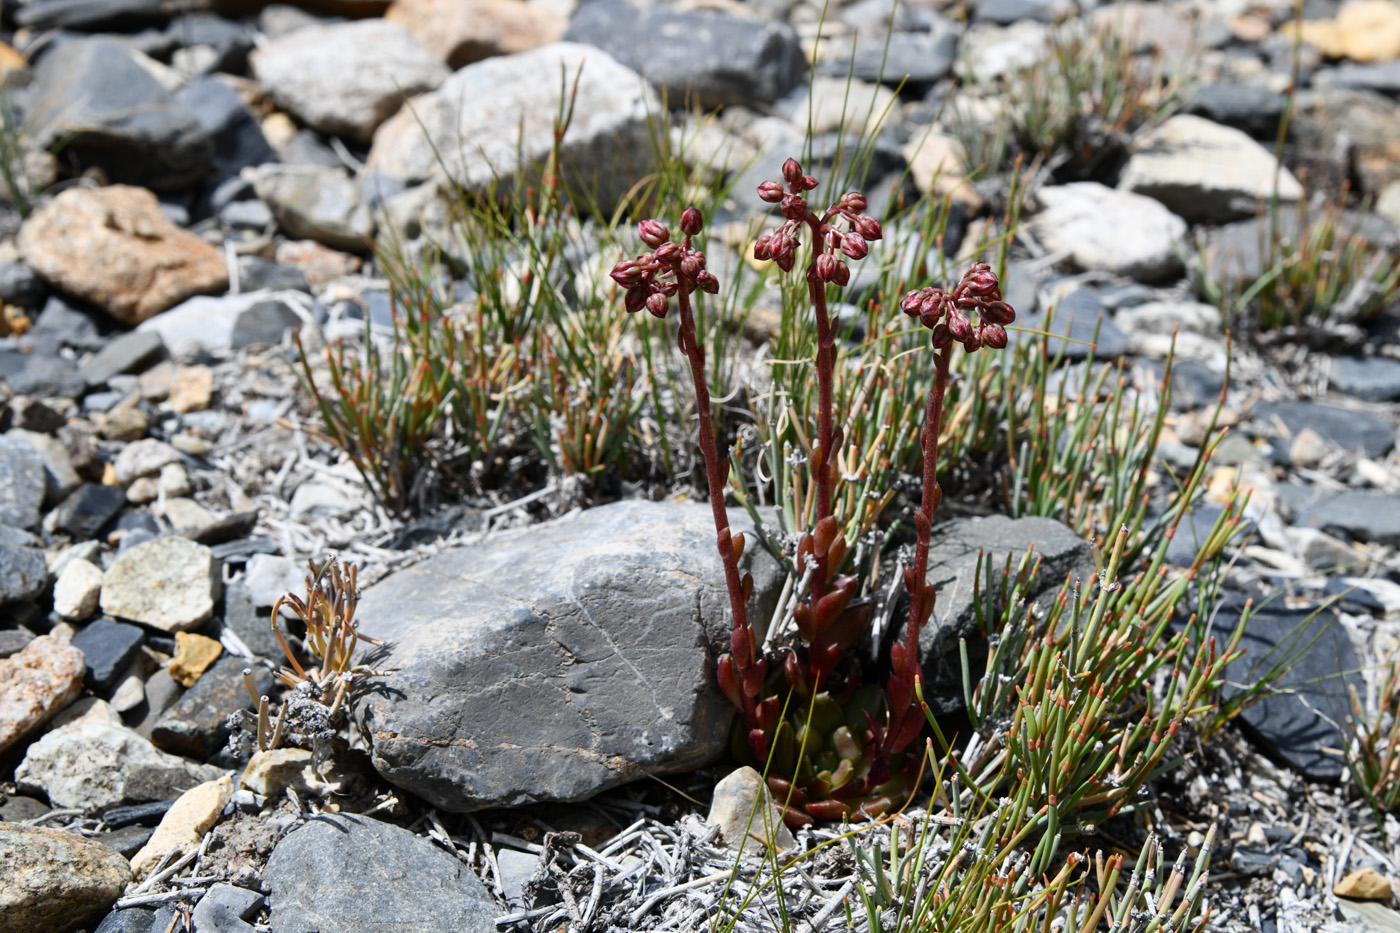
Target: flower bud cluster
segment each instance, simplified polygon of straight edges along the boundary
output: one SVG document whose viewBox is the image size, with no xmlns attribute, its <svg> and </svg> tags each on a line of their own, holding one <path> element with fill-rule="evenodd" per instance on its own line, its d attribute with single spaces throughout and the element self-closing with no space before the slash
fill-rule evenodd
<svg viewBox="0 0 1400 933">
<path fill-rule="evenodd" d="M 901 310 L 932 331 L 932 341 L 935 348 L 941 349 L 953 342 L 961 344 L 968 353 L 984 346 L 999 350 L 1006 347 L 1008 339 L 1005 326 L 1015 321 L 1015 312 L 1003 299 L 998 279 L 988 263 L 978 262 L 973 265 L 951 292 L 935 287 L 929 287 L 909 292 L 901 302 Z"/>
<path fill-rule="evenodd" d="M 683 238 L 679 243 L 672 240 L 669 229 L 657 220 L 644 220 L 638 226 L 639 237 L 653 250 L 634 259 L 621 261 L 615 265 L 610 274 L 614 281 L 626 290 L 624 303 L 627 312 L 636 312 L 644 308 L 655 317 L 665 318 L 670 300 L 682 287 L 688 295 L 697 289 L 713 295 L 720 287 L 715 276 L 706 270 L 706 258 L 703 252 L 691 246 L 691 238 L 703 230 L 703 217 L 698 209 L 690 207 L 682 212 L 679 225 Z"/>
<path fill-rule="evenodd" d="M 804 174 L 798 161 L 790 158 L 783 165 L 784 184 L 776 181 L 766 181 L 758 187 L 759 197 L 767 203 L 779 204 L 785 221 L 773 232 L 759 237 L 754 246 L 755 259 L 774 261 L 785 273 L 795 266 L 799 230 L 802 223 L 815 227 L 818 235 L 817 254 L 807 271 L 809 281 L 845 286 L 849 283 L 850 271 L 843 257 L 858 260 L 868 255 L 868 243 L 883 238 L 879 222 L 863 214 L 867 206 L 866 198 L 855 191 L 842 196 L 819 218 L 811 212 L 804 194 L 818 186 L 817 178 Z M 845 220 L 845 230 L 835 225 L 838 220 Z"/>
</svg>

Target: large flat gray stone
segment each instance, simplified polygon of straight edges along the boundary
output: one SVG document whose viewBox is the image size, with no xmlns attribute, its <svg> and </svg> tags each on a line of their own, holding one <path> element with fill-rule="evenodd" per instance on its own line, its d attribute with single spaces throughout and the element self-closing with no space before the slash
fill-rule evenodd
<svg viewBox="0 0 1400 933">
<path fill-rule="evenodd" d="M 392 645 L 373 665 L 390 670 L 352 710 L 369 741 L 374 765 L 385 778 L 451 812 L 552 800 L 576 801 L 645 775 L 691 769 L 716 757 L 725 748 L 732 709 L 715 685 L 714 662 L 727 649 L 731 624 L 710 509 L 705 504 L 628 501 L 609 505 L 446 553 L 394 575 L 366 591 L 355 614 L 363 632 Z M 750 615 L 760 640 L 783 580 L 781 567 L 750 534 L 744 562 L 756 580 Z M 751 527 L 735 513 L 736 528 Z"/>
</svg>

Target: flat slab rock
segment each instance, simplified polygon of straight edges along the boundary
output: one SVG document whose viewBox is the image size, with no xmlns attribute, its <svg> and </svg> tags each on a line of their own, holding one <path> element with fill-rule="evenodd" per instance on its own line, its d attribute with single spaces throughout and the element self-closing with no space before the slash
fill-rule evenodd
<svg viewBox="0 0 1400 933">
<path fill-rule="evenodd" d="M 355 614 L 363 632 L 392 645 L 386 656 L 372 658 L 374 667 L 391 670 L 353 709 L 369 741 L 374 765 L 386 779 L 453 813 L 550 800 L 577 801 L 648 774 L 692 769 L 716 757 L 726 745 L 731 708 L 714 683 L 714 661 L 727 647 L 731 623 L 710 509 L 703 504 L 630 501 L 605 506 L 443 554 L 392 576 L 366 591 Z M 750 612 L 760 639 L 784 578 L 781 566 L 751 536 L 742 563 L 756 580 Z M 736 530 L 752 527 L 735 515 Z"/>
<path fill-rule="evenodd" d="M 274 933 L 397 933 L 411 930 L 420 933 L 488 933 L 495 930 L 494 918 L 503 912 L 469 867 L 427 839 L 402 828 L 367 817 L 324 814 L 289 833 L 274 849 L 262 877 L 271 892 L 269 925 Z"/>
</svg>

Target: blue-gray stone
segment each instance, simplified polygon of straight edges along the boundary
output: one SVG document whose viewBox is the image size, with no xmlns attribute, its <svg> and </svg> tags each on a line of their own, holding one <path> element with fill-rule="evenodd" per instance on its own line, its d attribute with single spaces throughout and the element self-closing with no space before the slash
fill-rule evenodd
<svg viewBox="0 0 1400 933">
<path fill-rule="evenodd" d="M 1334 535 L 1343 535 L 1353 540 L 1396 546 L 1400 546 L 1400 497 L 1389 493 L 1354 491 L 1323 492 L 1315 501 L 1299 510 L 1295 524 L 1320 529 Z"/>
<path fill-rule="evenodd" d="M 155 911 L 139 907 L 121 909 L 109 913 L 95 929 L 93 933 L 151 933 Z"/>
<path fill-rule="evenodd" d="M 193 112 L 179 101 L 136 62 L 120 43 L 104 38 L 64 41 L 42 57 L 34 71 L 34 99 L 26 118 L 26 129 L 43 148 L 62 148 L 63 159 L 84 167 L 100 167 L 113 182 L 138 185 L 157 191 L 179 190 L 201 180 L 210 168 L 213 152 L 211 139 Z"/>
<path fill-rule="evenodd" d="M 14 544 L 5 540 L 0 540 L 0 606 L 7 603 L 33 600 L 43 592 L 48 582 L 47 566 L 42 551 L 37 548 Z"/>
<path fill-rule="evenodd" d="M 263 881 L 270 889 L 270 927 L 274 933 L 403 933 L 495 933 L 495 917 L 504 912 L 469 867 L 427 839 L 401 828 L 368 817 L 324 814 L 287 834 L 276 846 L 263 873 Z"/>
<path fill-rule="evenodd" d="M 136 330 L 123 333 L 113 338 L 94 356 L 85 362 L 79 369 L 79 375 L 89 387 L 96 388 L 106 385 L 107 381 L 115 375 L 138 372 L 146 368 L 164 355 L 165 347 L 160 334 L 153 330 Z"/>
<path fill-rule="evenodd" d="M 34 309 L 42 306 L 48 294 L 47 286 L 34 270 L 22 262 L 2 262 L 0 266 L 0 301 L 28 309 Z"/>
<path fill-rule="evenodd" d="M 197 904 L 192 914 L 195 929 L 201 933 L 251 933 L 255 929 L 248 921 L 255 918 L 265 899 L 260 893 L 229 884 L 216 884 L 207 891 Z"/>
<path fill-rule="evenodd" d="M 805 59 L 796 32 L 785 23 L 709 10 L 681 10 L 660 6 L 639 9 L 619 0 L 597 0 L 579 6 L 562 39 L 597 47 L 645 77 L 676 107 L 694 104 L 704 110 L 733 105 L 771 104 L 801 83 L 806 71 Z M 684 41 L 672 41 L 659 54 L 655 39 L 660 36 L 684 37 Z"/>
<path fill-rule="evenodd" d="M 1256 138 L 1272 139 L 1277 133 L 1287 99 L 1284 94 L 1261 85 L 1218 82 L 1202 88 L 1188 106 L 1187 111 L 1204 117 L 1218 123 L 1239 129 Z"/>
<path fill-rule="evenodd" d="M 1332 386 L 1347 395 L 1369 402 L 1388 402 L 1400 400 L 1400 361 L 1381 357 L 1368 358 L 1342 357 L 1334 361 L 1330 379 Z"/>
<path fill-rule="evenodd" d="M 1253 420 L 1265 426 L 1276 416 L 1294 437 L 1305 428 L 1310 428 L 1324 438 L 1349 451 L 1358 451 L 1372 459 L 1383 457 L 1395 444 L 1395 430 L 1384 420 L 1368 413 L 1350 410 L 1309 401 L 1262 402 L 1253 409 Z"/>
<path fill-rule="evenodd" d="M 65 532 L 80 540 L 96 538 L 104 527 L 119 513 L 126 503 L 125 492 L 119 487 L 93 483 L 83 483 L 58 505 L 54 511 L 54 527 Z"/>
<path fill-rule="evenodd" d="M 260 301 L 239 312 L 235 322 L 232 337 L 232 347 L 236 349 L 256 345 L 278 345 L 286 333 L 303 325 L 303 319 L 282 300 L 274 298 Z M 258 202 L 235 202 L 240 203 L 262 203 Z"/>
<path fill-rule="evenodd" d="M 87 685 L 96 692 L 104 693 L 115 687 L 120 678 L 124 675 L 143 642 L 145 632 L 137 626 L 102 617 L 89 624 L 73 637 L 72 645 L 83 651 L 87 670 Z"/>
<path fill-rule="evenodd" d="M 277 161 L 277 155 L 266 139 L 256 119 L 229 84 L 215 77 L 201 77 L 177 93 L 176 99 L 190 110 L 212 139 L 214 148 L 213 167 L 217 173 L 235 176 L 245 167 Z"/>
<path fill-rule="evenodd" d="M 15 14 L 15 21 L 18 25 L 31 27 L 38 30 L 53 29 L 124 29 L 163 22 L 168 14 L 164 0 L 32 0 L 19 8 Z"/>
<path fill-rule="evenodd" d="M 959 35 L 957 31 L 950 27 L 934 32 L 897 32 L 882 36 L 858 36 L 853 46 L 837 44 L 833 39 L 826 42 L 830 52 L 821 59 L 820 70 L 830 76 L 844 77 L 849 73 L 859 80 L 883 83 L 892 86 L 902 85 L 911 90 L 922 91 L 950 74 L 958 53 Z"/>
<path fill-rule="evenodd" d="M 1095 294 L 1086 288 L 1077 288 L 1059 299 L 1053 307 L 1053 312 L 1035 311 L 1023 313 L 1021 308 L 1012 304 L 1018 315 L 1013 327 L 1025 329 L 1009 331 L 1011 340 L 1038 339 L 1040 335 L 1027 333 L 1026 331 L 1047 331 L 1051 336 L 1045 338 L 1049 352 L 1053 355 L 1063 353 L 1066 360 L 1082 360 L 1091 354 L 1097 359 L 1110 359 L 1123 356 L 1128 350 L 1127 338 Z"/>
<path fill-rule="evenodd" d="M 27 529 L 38 524 L 47 482 L 43 456 L 32 444 L 18 436 L 7 434 L 0 437 L 0 524 Z"/>
<path fill-rule="evenodd" d="M 242 288 L 248 291 L 271 290 L 269 291 L 292 290 L 310 293 L 312 289 L 302 270 L 298 267 L 255 256 L 238 257 L 239 277 Z"/>
</svg>

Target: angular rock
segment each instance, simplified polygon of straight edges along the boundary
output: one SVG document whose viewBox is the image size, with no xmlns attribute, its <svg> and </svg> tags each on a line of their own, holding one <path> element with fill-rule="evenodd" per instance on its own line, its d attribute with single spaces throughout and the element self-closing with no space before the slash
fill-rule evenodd
<svg viewBox="0 0 1400 933">
<path fill-rule="evenodd" d="M 155 922 L 156 911 L 140 907 L 120 909 L 109 913 L 95 929 L 93 933 L 150 933 Z"/>
<path fill-rule="evenodd" d="M 105 343 L 98 353 L 84 362 L 78 372 L 90 388 L 104 387 L 114 375 L 138 372 L 157 360 L 164 352 L 164 345 L 158 333 L 147 331 L 136 331 L 117 335 Z"/>
<path fill-rule="evenodd" d="M 236 319 L 231 340 L 234 349 L 258 345 L 277 346 L 287 333 L 303 326 L 305 322 L 299 314 L 282 300 L 263 300 L 240 312 Z M 277 266 L 297 276 L 309 290 L 305 278 L 300 271 L 289 267 Z"/>
<path fill-rule="evenodd" d="M 578 74 L 575 113 L 588 115 L 588 120 L 575 120 L 562 140 L 561 153 L 567 183 L 587 189 L 603 210 L 609 210 L 632 183 L 653 169 L 649 118 L 660 110 L 660 101 L 641 76 L 598 49 L 563 41 L 533 51 L 481 61 L 455 72 L 438 90 L 418 97 L 377 129 L 366 167 L 408 184 L 432 179 L 445 188 L 454 183 L 472 191 L 485 189 L 495 178 L 509 179 L 520 169 L 537 169 L 550 154 L 561 88 L 553 76 L 568 74 L 571 93 Z"/>
<path fill-rule="evenodd" d="M 1400 136 L 1400 100 L 1371 90 L 1336 87 L 1316 87 L 1299 91 L 1289 126 L 1290 137 L 1295 140 L 1300 154 L 1329 154 L 1336 151 L 1337 141 L 1344 136 L 1348 142 L 1350 168 L 1359 176 L 1362 191 L 1378 195 L 1387 185 L 1400 179 L 1400 160 L 1395 152 L 1393 141 Z"/>
<path fill-rule="evenodd" d="M 1140 356 L 1163 359 L 1173 351 L 1177 360 L 1208 360 L 1215 369 L 1223 369 L 1226 362 L 1220 311 L 1216 306 L 1194 301 L 1152 301 L 1119 310 L 1114 316 L 1115 323 L 1127 336 L 1130 351 Z"/>
<path fill-rule="evenodd" d="M 61 147 L 64 161 L 75 160 L 79 166 L 99 166 L 113 182 L 164 191 L 177 190 L 200 180 L 209 168 L 213 152 L 212 142 L 197 118 L 139 64 L 120 43 L 106 38 L 81 39 L 60 42 L 41 58 L 35 70 L 35 99 L 25 119 L 37 143 L 45 148 Z"/>
<path fill-rule="evenodd" d="M 961 41 L 959 58 L 955 65 L 955 73 L 964 79 L 988 82 L 1033 66 L 1046 54 L 1049 31 L 1046 25 L 1032 21 L 1024 21 L 1004 27 L 988 23 L 978 23 L 968 28 Z"/>
<path fill-rule="evenodd" d="M 100 604 L 103 612 L 171 632 L 192 630 L 210 617 L 221 588 L 219 563 L 207 547 L 180 537 L 167 537 L 144 543 L 120 553 L 104 575 Z"/>
<path fill-rule="evenodd" d="M 507 0 L 396 0 L 386 12 L 384 18 L 409 30 L 428 50 L 454 70 L 482 59 L 527 51 L 549 44 L 559 39 L 565 27 L 565 21 L 551 10 L 544 7 Z"/>
<path fill-rule="evenodd" d="M 1279 200 L 1294 203 L 1302 197 L 1302 187 L 1288 170 L 1277 171 L 1274 155 L 1244 133 L 1190 114 L 1177 114 L 1143 135 L 1132 145 L 1132 153 L 1122 171 L 1118 186 L 1120 190 L 1146 195 L 1162 202 L 1174 213 L 1192 222 L 1226 221 L 1253 214 L 1259 202 L 1271 198 L 1277 176 Z"/>
<path fill-rule="evenodd" d="M 1400 498 L 1390 493 L 1351 491 L 1321 492 L 1313 503 L 1300 511 L 1295 520 L 1295 524 L 1305 528 L 1316 528 L 1334 535 L 1342 534 L 1353 540 L 1400 547 Z"/>
<path fill-rule="evenodd" d="M 113 687 L 126 671 L 144 641 L 144 633 L 139 627 L 104 619 L 100 619 L 83 628 L 73 639 L 72 646 L 83 651 L 88 673 L 88 684 L 97 692 L 105 693 Z M 74 561 L 64 570 L 65 575 L 71 568 L 86 566 L 101 575 L 95 566 L 86 561 Z"/>
<path fill-rule="evenodd" d="M 253 52 L 249 60 L 253 74 L 277 104 L 316 130 L 367 142 L 376 128 L 398 110 L 406 97 L 433 90 L 447 78 L 450 70 L 404 27 L 380 19 L 312 26 L 271 42 Z"/>
<path fill-rule="evenodd" d="M 63 500 L 54 511 L 54 527 L 67 533 L 80 540 L 96 538 L 104 527 L 120 512 L 126 501 L 124 491 L 119 486 L 109 486 L 93 483 L 84 483 Z"/>
<path fill-rule="evenodd" d="M 164 0 L 31 0 L 16 13 L 16 23 L 37 29 L 122 29 L 156 24 L 162 22 L 168 14 Z"/>
<path fill-rule="evenodd" d="M 1342 5 L 1334 19 L 1306 19 L 1300 26 L 1303 41 L 1315 46 L 1326 55 L 1333 58 L 1348 58 L 1360 62 L 1385 61 L 1400 58 L 1400 10 L 1390 0 L 1358 0 Z"/>
<path fill-rule="evenodd" d="M 195 929 L 212 933 L 250 933 L 254 928 L 243 921 L 254 920 L 264 902 L 264 897 L 256 891 L 230 884 L 219 883 L 211 886 L 196 906 L 192 914 Z"/>
<path fill-rule="evenodd" d="M 240 316 L 249 309 L 265 301 L 281 301 L 291 306 L 293 302 L 305 300 L 304 295 L 279 291 L 255 291 L 234 295 L 194 297 L 145 322 L 139 329 L 159 332 L 172 358 L 183 363 L 195 362 L 206 356 L 234 349 L 234 331 Z"/>
<path fill-rule="evenodd" d="M 801 83 L 806 67 L 798 36 L 786 23 L 716 10 L 679 10 L 661 6 L 637 8 L 619 0 L 596 0 L 578 8 L 564 35 L 565 41 L 590 45 L 602 49 L 623 65 L 645 76 L 667 99 L 671 106 L 694 104 L 704 110 L 736 105 L 771 104 Z M 686 41 L 669 44 L 665 54 L 655 54 L 655 36 L 684 36 Z"/>
<path fill-rule="evenodd" d="M 1277 757 L 1310 780 L 1336 780 L 1347 772 L 1343 758 L 1326 750 L 1346 748 L 1346 734 L 1331 714 L 1339 697 L 1346 697 L 1349 684 L 1364 692 L 1359 660 L 1345 628 L 1333 618 L 1336 610 L 1317 612 L 1271 605 L 1257 608 L 1248 623 L 1240 646 L 1248 652 L 1226 667 L 1223 694 L 1227 700 L 1240 692 L 1239 684 L 1257 684 L 1272 664 L 1292 659 L 1292 668 L 1276 682 L 1276 688 L 1243 710 L 1238 719 L 1271 756 Z M 1244 599 L 1233 596 L 1221 604 L 1212 625 L 1217 637 L 1229 638 L 1240 618 Z"/>
<path fill-rule="evenodd" d="M 66 419 L 51 407 L 38 399 L 23 395 L 13 398 L 0 412 L 0 432 L 15 429 L 44 434 L 51 435 L 66 423 Z"/>
<path fill-rule="evenodd" d="M 1083 360 L 1092 353 L 1096 359 L 1113 359 L 1128 353 L 1128 339 L 1092 291 L 1084 288 L 1078 288 L 1050 303 L 1053 317 L 1051 322 L 1051 311 L 1039 310 L 1032 304 L 1032 310 L 1023 313 L 1021 305 L 1013 305 L 1017 312 L 1016 327 L 1026 330 L 1010 330 L 1010 339 L 1015 341 L 1027 338 L 1027 331 L 1046 331 L 1052 335 L 1046 342 L 1050 354 L 1063 353 L 1066 360 Z"/>
<path fill-rule="evenodd" d="M 1333 892 L 1336 896 L 1357 900 L 1371 900 L 1389 902 L 1394 898 L 1394 887 L 1392 882 L 1373 868 L 1366 867 L 1349 873 L 1334 887 Z"/>
<path fill-rule="evenodd" d="M 200 759 L 207 759 L 222 747 L 230 734 L 227 721 L 230 714 L 250 707 L 251 703 L 241 676 L 248 662 L 235 656 L 223 656 L 195 682 L 193 686 L 159 718 L 150 732 L 151 741 L 164 750 Z M 273 684 L 273 674 L 261 665 L 252 667 L 254 683 L 260 695 L 270 694 Z"/>
<path fill-rule="evenodd" d="M 235 580 L 225 588 L 223 627 L 237 635 L 254 654 L 267 659 L 279 659 L 283 657 L 282 649 L 271 628 L 267 612 L 257 607 L 247 586 L 240 580 Z"/>
<path fill-rule="evenodd" d="M 312 929 L 325 933 L 353 933 L 411 929 L 420 933 L 492 933 L 500 907 L 468 867 L 429 840 L 404 829 L 366 817 L 327 814 L 288 833 L 275 847 L 262 877 L 271 892 L 269 925 L 274 933 L 297 933 Z M 338 878 L 338 884 L 325 885 L 326 877 Z M 363 896 L 366 889 L 375 891 L 373 899 Z"/>
<path fill-rule="evenodd" d="M 362 632 L 392 645 L 380 665 L 393 671 L 377 690 L 358 701 L 353 712 L 370 740 L 373 764 L 387 779 L 454 813 L 545 800 L 580 800 L 643 775 L 691 768 L 721 753 L 731 712 L 714 681 L 714 661 L 729 642 L 730 622 L 710 511 L 703 504 L 627 501 L 592 509 L 486 545 L 455 549 L 388 578 L 365 592 L 356 614 Z M 777 564 L 750 534 L 745 559 L 755 579 L 750 617 L 760 637 L 783 578 Z M 732 515 L 739 529 L 748 523 Z"/>
<path fill-rule="evenodd" d="M 67 621 L 86 621 L 97 611 L 102 579 L 102 570 L 87 560 L 78 559 L 69 562 L 58 575 L 54 587 L 54 611 Z M 81 643 L 77 645 L 88 658 L 90 673 L 92 668 L 92 650 Z"/>
<path fill-rule="evenodd" d="M 130 443 L 122 449 L 113 464 L 113 472 L 118 482 L 128 484 L 137 478 L 157 473 L 167 465 L 181 462 L 181 456 L 177 450 L 167 443 L 151 438 Z"/>
<path fill-rule="evenodd" d="M 70 704 L 81 692 L 85 667 L 82 652 L 45 634 L 32 640 L 18 653 L 0 660 L 0 754 L 7 750 Z"/>
<path fill-rule="evenodd" d="M 169 221 L 161 211 L 154 195 L 143 189 L 116 185 L 101 189 L 69 188 L 31 215 L 20 230 L 19 242 L 27 261 L 51 284 L 98 306 L 126 324 L 138 324 L 192 295 L 224 289 L 228 284 L 226 264 L 219 250 Z M 73 262 L 74 255 L 83 255 L 83 263 Z"/>
<path fill-rule="evenodd" d="M 1158 281 L 1178 274 L 1183 267 L 1182 257 L 1186 250 L 1186 223 L 1154 199 L 1108 188 L 1095 182 L 1079 182 L 1042 188 L 1035 194 L 1043 209 L 1032 220 L 1032 229 L 1042 244 L 1052 251 L 1068 250 L 1070 260 L 1082 269 L 1100 270 L 1146 282 Z"/>
<path fill-rule="evenodd" d="M 937 714 L 953 712 L 963 708 L 963 694 L 959 639 L 967 638 L 972 671 L 981 671 L 977 657 L 985 658 L 985 642 L 975 636 L 977 625 L 975 593 L 979 555 L 982 555 L 983 616 L 1001 611 L 989 594 L 999 591 L 999 582 L 988 588 L 985 579 L 990 567 L 993 580 L 1000 581 L 1009 554 L 1013 575 L 1028 550 L 1041 562 L 1040 571 L 1026 595 L 1033 600 L 1057 594 L 1069 577 L 1087 582 L 1095 572 L 1090 544 L 1061 523 L 1038 516 L 1012 520 L 1002 515 L 978 519 L 958 519 L 935 528 L 930 548 L 926 581 L 938 591 L 933 616 L 919 635 L 925 683 L 925 699 Z M 907 597 L 902 597 L 902 607 L 895 610 L 896 629 L 901 629 L 908 613 Z"/>
<path fill-rule="evenodd" d="M 302 748 L 286 747 L 254 752 L 239 781 L 240 786 L 261 796 L 272 797 L 281 795 L 289 785 L 300 794 L 306 791 L 312 786 L 319 784 L 312 770 L 312 752 Z"/>
<path fill-rule="evenodd" d="M 1343 64 L 1324 73 L 1326 85 L 1348 88 L 1374 91 L 1394 96 L 1400 93 L 1400 59 L 1380 63 L 1356 64 Z"/>
<path fill-rule="evenodd" d="M 716 785 L 706 823 L 720 828 L 720 839 L 730 850 L 761 854 L 768 845 L 780 852 L 795 850 L 796 843 L 783 820 L 781 807 L 772 797 L 760 774 L 751 767 L 742 766 L 729 774 Z"/>
<path fill-rule="evenodd" d="M 1201 116 L 1213 122 L 1238 129 L 1257 139 L 1271 142 L 1275 139 L 1287 100 L 1283 93 L 1259 84 L 1240 84 L 1225 82 L 1215 82 L 1202 88 L 1187 107 L 1187 112 Z"/>
<path fill-rule="evenodd" d="M 43 594 L 48 582 L 48 573 L 43 551 L 35 547 L 0 538 L 0 605 L 31 601 Z M 0 530 L 8 527 L 0 525 Z"/>
<path fill-rule="evenodd" d="M 10 429 L 7 436 L 28 442 L 40 455 L 43 460 L 45 469 L 45 503 L 51 503 L 61 500 L 76 488 L 82 482 L 73 464 L 73 459 L 64 442 L 53 436 L 25 430 L 21 428 Z"/>
<path fill-rule="evenodd" d="M 1400 361 L 1382 357 L 1363 358 L 1351 357 L 1341 357 L 1334 361 L 1330 378 L 1333 387 L 1349 396 L 1371 402 L 1385 402 L 1400 401 Z"/>
<path fill-rule="evenodd" d="M 367 207 L 361 203 L 356 185 L 342 171 L 318 166 L 269 164 L 258 168 L 255 184 L 258 197 L 268 205 L 282 230 L 292 237 L 311 239 L 336 248 L 358 251 L 366 250 L 374 230 L 374 221 Z"/>
<path fill-rule="evenodd" d="M 1295 435 L 1305 428 L 1310 428 L 1324 438 L 1349 451 L 1358 451 L 1371 459 L 1381 459 L 1394 447 L 1396 432 L 1385 420 L 1370 414 L 1304 400 L 1299 401 L 1265 402 L 1255 406 L 1252 413 L 1255 421 L 1267 426 L 1275 419 L 1282 423 L 1290 435 Z"/>
<path fill-rule="evenodd" d="M 0 484 L 0 525 L 8 525 L 19 528 L 31 528 L 38 524 L 46 487 L 45 465 L 42 457 L 33 445 L 18 437 L 7 434 L 0 437 L 0 476 L 5 478 Z"/>
<path fill-rule="evenodd" d="M 175 851 L 188 852 L 198 847 L 204 835 L 217 821 L 235 791 L 231 776 L 225 775 L 185 791 L 162 819 L 151 838 L 131 860 L 131 871 L 139 878 L 168 854 Z"/>
<path fill-rule="evenodd" d="M 31 790 L 43 790 L 55 806 L 105 809 L 123 804 L 169 799 L 200 783 L 218 778 L 223 772 L 217 767 L 200 764 L 158 750 L 152 743 L 121 724 L 120 716 L 99 700 L 85 714 L 49 732 L 31 744 L 15 773 L 15 783 Z"/>
<path fill-rule="evenodd" d="M 920 91 L 949 76 L 958 55 L 959 31 L 945 22 L 942 27 L 929 32 L 896 32 L 885 35 L 857 34 L 853 45 L 830 39 L 823 41 L 825 50 L 819 67 L 825 75 L 841 78 L 849 73 L 859 80 L 895 86 L 902 84 L 908 89 Z"/>
<path fill-rule="evenodd" d="M 125 858 L 105 845 L 76 833 L 52 828 L 0 823 L 0 931 L 64 931 L 100 920 L 134 877 Z"/>
<path fill-rule="evenodd" d="M 203 674 L 219 657 L 223 651 L 221 643 L 216 639 L 193 633 L 177 632 L 175 637 L 176 645 L 176 652 L 167 668 L 172 677 L 186 688 L 193 687 Z"/>
<path fill-rule="evenodd" d="M 28 266 L 21 262 L 0 262 L 0 301 L 28 309 L 37 309 L 43 306 L 47 297 L 47 289 L 41 278 Z"/>
</svg>

